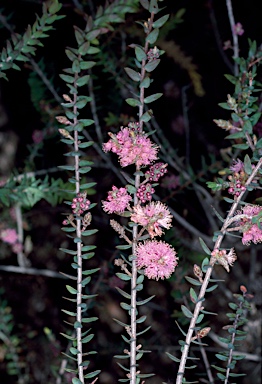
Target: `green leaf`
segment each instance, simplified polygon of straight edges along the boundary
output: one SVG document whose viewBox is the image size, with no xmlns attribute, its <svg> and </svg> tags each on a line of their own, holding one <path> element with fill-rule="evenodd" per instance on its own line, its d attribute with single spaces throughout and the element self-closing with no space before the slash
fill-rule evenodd
<svg viewBox="0 0 262 384">
<path fill-rule="evenodd" d="M 151 117 L 152 119 L 153 113 L 152 115 L 152 110 L 150 110 L 146 112 L 141 116 L 141 121 L 147 122 L 150 121 Z"/>
<path fill-rule="evenodd" d="M 73 378 L 72 381 L 73 384 L 83 384 L 82 381 L 81 381 L 77 378 Z"/>
<path fill-rule="evenodd" d="M 135 107 L 137 106 L 141 106 L 141 102 L 139 100 L 132 98 L 127 98 L 125 101 L 131 106 Z"/>
<path fill-rule="evenodd" d="M 198 298 L 196 293 L 192 287 L 190 289 L 190 297 L 192 302 L 195 303 L 196 303 Z"/>
<path fill-rule="evenodd" d="M 131 79 L 137 82 L 140 81 L 141 77 L 139 73 L 130 68 L 126 67 L 124 69 L 128 75 Z"/>
<path fill-rule="evenodd" d="M 252 134 L 253 128 L 250 120 L 246 120 L 243 127 L 243 132 L 247 133 Z"/>
<path fill-rule="evenodd" d="M 228 357 L 220 354 L 216 354 L 215 356 L 220 360 L 225 361 L 229 360 L 228 359 Z"/>
<path fill-rule="evenodd" d="M 151 82 L 149 77 L 146 76 L 142 81 L 140 84 L 140 88 L 147 88 L 149 87 Z"/>
<path fill-rule="evenodd" d="M 151 72 L 157 67 L 160 62 L 160 59 L 155 59 L 157 60 L 154 60 L 150 62 L 145 65 L 145 69 L 147 72 Z"/>
<path fill-rule="evenodd" d="M 186 306 L 182 305 L 181 307 L 182 311 L 186 317 L 191 318 L 193 317 L 193 314 L 192 313 Z"/>
<path fill-rule="evenodd" d="M 249 145 L 247 144 L 233 144 L 233 147 L 238 149 L 245 150 L 249 148 Z"/>
<path fill-rule="evenodd" d="M 194 279 L 188 276 L 185 276 L 185 279 L 193 285 L 197 286 L 201 286 L 203 284 L 198 280 Z"/>
<path fill-rule="evenodd" d="M 210 249 L 208 248 L 203 239 L 199 237 L 200 244 L 202 248 L 206 254 L 210 255 L 211 253 Z"/>
<path fill-rule="evenodd" d="M 160 98 L 163 94 L 161 93 L 157 93 L 152 95 L 151 95 L 145 98 L 144 101 L 146 104 L 150 103 Z"/>
<path fill-rule="evenodd" d="M 77 290 L 69 285 L 66 285 L 67 290 L 72 294 L 77 294 Z"/>
<path fill-rule="evenodd" d="M 142 60 L 146 60 L 147 59 L 147 55 L 146 54 L 142 48 L 138 46 L 135 46 L 135 54 L 138 61 L 141 62 Z"/>
<path fill-rule="evenodd" d="M 179 359 L 168 352 L 165 352 L 170 359 L 178 363 L 180 363 L 180 359 Z"/>
<path fill-rule="evenodd" d="M 76 313 L 62 309 L 61 311 L 70 316 L 71 316 L 75 317 L 76 315 Z"/>
<path fill-rule="evenodd" d="M 82 70 L 86 70 L 91 68 L 97 63 L 94 61 L 81 61 L 80 63 L 80 67 Z"/>
<path fill-rule="evenodd" d="M 87 343 L 93 339 L 94 335 L 95 334 L 91 334 L 85 337 L 81 340 L 83 344 L 84 343 Z"/>
<path fill-rule="evenodd" d="M 233 76 L 229 74 L 225 74 L 224 76 L 233 84 L 235 85 L 237 81 L 237 79 Z"/>
<path fill-rule="evenodd" d="M 164 16 L 163 16 L 157 20 L 153 22 L 153 28 L 159 28 L 161 27 L 165 24 L 169 17 L 169 14 L 168 14 Z"/>
<path fill-rule="evenodd" d="M 122 280 L 127 281 L 129 281 L 131 278 L 132 277 L 123 273 L 116 273 L 116 276 Z"/>
<path fill-rule="evenodd" d="M 198 318 L 197 316 L 196 324 L 198 324 L 203 320 L 204 316 L 204 314 L 199 314 Z"/>
<path fill-rule="evenodd" d="M 75 355 L 76 355 L 80 353 L 76 348 L 72 347 L 69 348 L 71 349 L 69 349 L 72 354 Z"/>
<path fill-rule="evenodd" d="M 246 173 L 246 174 L 251 175 L 252 171 L 252 164 L 250 159 L 248 155 L 245 155 L 244 162 L 244 169 Z"/>
<path fill-rule="evenodd" d="M 216 284 L 206 289 L 206 292 L 210 292 L 216 289 L 218 285 Z"/>
<path fill-rule="evenodd" d="M 137 301 L 136 304 L 139 305 L 143 305 L 150 301 L 151 300 L 156 296 L 154 295 L 150 296 L 150 297 L 146 299 L 141 301 Z"/>
<path fill-rule="evenodd" d="M 150 33 L 146 38 L 146 41 L 150 43 L 150 44 L 154 44 L 156 41 L 158 37 L 159 33 L 159 29 L 157 28 L 156 28 L 151 32 Z"/>
<path fill-rule="evenodd" d="M 90 76 L 88 75 L 84 75 L 86 76 L 79 77 L 76 83 L 77 86 L 80 87 L 87 84 L 89 80 Z"/>
<path fill-rule="evenodd" d="M 75 78 L 71 76 L 62 74 L 58 75 L 60 76 L 62 80 L 63 80 L 67 83 L 71 84 L 74 83 Z"/>
<path fill-rule="evenodd" d="M 92 378 L 97 375 L 101 372 L 101 370 L 98 370 L 94 371 L 88 374 L 84 375 L 84 378 L 87 379 Z"/>
</svg>

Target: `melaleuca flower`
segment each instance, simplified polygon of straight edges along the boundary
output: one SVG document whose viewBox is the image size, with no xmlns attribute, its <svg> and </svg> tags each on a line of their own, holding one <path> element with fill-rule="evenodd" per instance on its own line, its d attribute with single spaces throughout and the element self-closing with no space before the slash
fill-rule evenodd
<svg viewBox="0 0 262 384">
<path fill-rule="evenodd" d="M 81 193 L 81 192 L 77 194 L 77 195 L 72 201 L 71 207 L 74 214 L 80 215 L 84 212 L 89 209 L 91 203 L 86 197 L 86 192 Z"/>
<path fill-rule="evenodd" d="M 121 130 L 117 134 L 109 133 L 109 135 L 111 138 L 108 142 L 103 144 L 103 150 L 106 152 L 111 151 L 115 153 L 119 156 L 119 160 L 122 167 L 124 167 L 135 163 L 137 167 L 149 165 L 150 164 L 157 159 L 157 153 L 158 147 L 154 144 L 151 141 L 146 135 L 146 134 L 139 129 L 139 125 L 138 122 L 134 129 L 134 123 L 130 123 L 128 127 L 121 127 Z"/>
<path fill-rule="evenodd" d="M 246 217 L 242 218 L 239 224 L 240 226 L 240 230 L 243 234 L 242 241 L 242 243 L 246 245 L 250 245 L 250 241 L 256 244 L 260 242 L 262 242 L 262 230 L 257 224 L 252 222 L 252 218 L 258 215 L 262 210 L 262 206 L 254 205 L 247 205 L 242 208 L 242 212 L 240 212 L 248 217 Z"/>
<path fill-rule="evenodd" d="M 145 206 L 138 205 L 134 207 L 133 212 L 131 216 L 131 220 L 136 223 L 144 227 L 148 230 L 150 237 L 152 238 L 156 236 L 161 236 L 163 233 L 162 228 L 170 229 L 171 225 L 172 217 L 167 207 L 163 203 L 159 202 L 152 202 Z"/>
<path fill-rule="evenodd" d="M 225 268 L 228 273 L 229 271 L 229 266 L 233 266 L 234 261 L 238 258 L 237 257 L 235 253 L 234 248 L 231 248 L 228 253 L 226 250 L 223 250 L 215 249 L 211 252 L 211 256 L 220 264 Z"/>
<path fill-rule="evenodd" d="M 135 252 L 136 258 L 136 263 L 139 268 L 145 268 L 144 273 L 148 278 L 157 280 L 162 279 L 169 278 L 174 271 L 177 264 L 176 252 L 173 247 L 166 243 L 161 241 L 150 240 L 143 243 L 139 243 L 137 247 Z"/>
<path fill-rule="evenodd" d="M 129 208 L 129 203 L 132 199 L 132 198 L 128 193 L 126 188 L 120 188 L 118 189 L 117 187 L 113 186 L 111 191 L 108 194 L 107 201 L 102 201 L 102 206 L 105 212 L 110 213 L 115 213 L 122 212 L 127 208 Z"/>
<path fill-rule="evenodd" d="M 148 183 L 141 185 L 137 190 L 137 196 L 142 203 L 144 203 L 147 201 L 148 201 L 152 200 L 152 196 L 155 191 L 153 187 L 152 187 L 150 183 Z"/>
</svg>

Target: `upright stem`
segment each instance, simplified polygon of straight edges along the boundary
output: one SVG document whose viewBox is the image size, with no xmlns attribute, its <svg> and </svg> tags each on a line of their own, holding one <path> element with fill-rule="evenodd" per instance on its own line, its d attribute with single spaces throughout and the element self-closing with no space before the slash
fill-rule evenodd
<svg viewBox="0 0 262 384">
<path fill-rule="evenodd" d="M 78 241 L 77 244 L 77 266 L 78 264 L 77 273 L 77 296 L 76 309 L 77 313 L 76 318 L 78 325 L 80 325 L 82 321 L 82 306 L 81 308 L 82 299 L 82 242 Z M 76 327 L 77 348 L 78 352 L 77 356 L 78 370 L 79 379 L 84 384 L 84 379 L 83 366 L 81 366 L 82 360 L 82 331 L 81 327 Z M 75 188 L 76 196 L 80 191 L 80 184 L 79 161 L 79 156 L 74 156 L 75 172 Z M 82 235 L 81 230 L 81 220 L 77 218 L 76 223 L 76 237 L 80 239 Z M 74 148 L 75 152 L 79 152 L 78 139 L 78 131 L 74 130 Z M 75 117 L 77 114 L 77 107 L 74 105 L 73 110 Z M 77 94 L 74 94 L 74 104 L 76 103 L 77 99 Z M 75 82 L 74 86 L 77 87 L 76 81 L 77 83 L 78 74 L 75 77 Z M 77 123 L 77 117 L 74 118 L 74 125 L 78 124 Z"/>
<path fill-rule="evenodd" d="M 133 257 L 132 264 L 131 291 L 131 333 L 130 356 L 130 384 L 136 384 L 136 350 L 137 346 L 136 325 L 136 314 L 137 310 L 136 301 L 137 272 L 136 261 Z M 141 118 L 144 112 L 144 87 L 140 87 L 140 95 L 139 99 L 141 103 L 139 107 L 139 128 L 142 132 L 143 126 L 143 122 Z M 137 226 L 134 226 L 132 231 L 133 237 L 132 254 L 135 255 L 135 251 L 137 246 L 137 239 L 138 231 Z M 140 177 L 139 173 L 140 169 L 138 166 L 136 169 L 135 182 L 135 187 L 137 191 L 140 185 Z M 146 60 L 142 60 L 141 66 L 140 81 L 144 79 L 146 72 L 145 68 Z M 147 36 L 151 31 L 154 17 L 154 13 L 151 13 L 151 16 L 148 22 L 148 29 Z M 146 40 L 144 48 L 144 52 L 148 53 L 149 44 Z M 134 198 L 134 206 L 138 205 L 138 198 L 135 193 Z"/>
<path fill-rule="evenodd" d="M 238 41 L 238 37 L 235 31 L 235 21 L 232 6 L 231 0 L 226 0 L 226 3 L 228 11 L 228 15 L 230 23 L 233 41 L 233 53 L 234 51 L 233 58 L 235 59 L 239 57 L 239 50 Z M 238 65 L 235 61 L 234 63 L 234 75 L 237 76 L 238 74 Z"/>
<path fill-rule="evenodd" d="M 191 342 L 195 326 L 196 326 L 196 321 L 199 315 L 200 311 L 203 306 L 203 302 L 202 300 L 205 296 L 206 291 L 214 266 L 215 262 L 215 258 L 211 257 L 207 271 L 202 285 L 198 297 L 198 301 L 195 307 L 193 315 L 191 319 L 188 331 L 183 349 L 179 367 L 176 382 L 176 384 L 182 384 L 182 382 L 185 370 L 185 366 L 188 355 Z M 229 224 L 230 220 L 234 214 L 240 201 L 245 193 L 245 191 L 243 191 L 232 205 L 230 210 L 224 222 L 220 232 L 223 234 L 219 235 L 213 248 L 218 250 L 225 235 L 226 230 Z M 254 178 L 262 164 L 262 158 L 261 158 L 254 169 L 252 173 L 248 179 L 245 185 L 246 186 L 250 184 Z"/>
<path fill-rule="evenodd" d="M 131 377 L 130 384 L 136 384 L 136 349 L 137 345 L 136 326 L 136 296 L 137 274 L 137 270 L 136 261 L 133 257 L 132 264 L 131 290 L 131 333 L 130 356 L 130 373 Z M 137 235 L 138 227 L 134 225 L 133 230 L 133 239 L 132 252 L 134 256 L 137 244 Z M 140 175 L 136 173 L 135 180 L 135 187 L 138 188 L 140 184 Z M 134 205 L 137 205 L 138 199 L 136 195 L 134 197 Z"/>
</svg>

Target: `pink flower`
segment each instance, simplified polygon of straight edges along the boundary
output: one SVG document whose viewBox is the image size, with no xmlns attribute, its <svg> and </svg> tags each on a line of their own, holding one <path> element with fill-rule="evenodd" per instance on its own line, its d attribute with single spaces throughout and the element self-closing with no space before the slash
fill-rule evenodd
<svg viewBox="0 0 262 384">
<path fill-rule="evenodd" d="M 234 160 L 232 166 L 230 168 L 231 171 L 239 173 L 240 171 L 244 171 L 244 164 L 241 160 L 237 159 L 238 160 Z"/>
<path fill-rule="evenodd" d="M 0 237 L 2 240 L 3 241 L 10 244 L 14 244 L 18 241 L 18 237 L 17 233 L 15 229 L 7 228 L 0 233 Z"/>
<path fill-rule="evenodd" d="M 167 164 L 161 163 L 157 163 L 153 165 L 152 165 L 148 171 L 146 171 L 145 175 L 147 179 L 151 182 L 153 181 L 156 182 L 158 181 L 160 177 L 164 175 L 167 171 L 166 166 L 167 168 Z"/>
<path fill-rule="evenodd" d="M 113 186 L 111 191 L 108 194 L 107 201 L 102 201 L 102 206 L 105 212 L 110 213 L 115 213 L 122 212 L 127 208 L 129 207 L 129 203 L 132 199 L 132 198 L 128 193 L 126 189 L 127 188 L 120 188 L 118 189 L 117 187 Z"/>
<path fill-rule="evenodd" d="M 260 242 L 262 242 L 262 230 L 256 223 L 252 223 L 252 218 L 256 216 L 262 212 L 262 206 L 254 205 L 246 205 L 246 206 L 242 208 L 242 213 L 248 216 L 250 216 L 249 217 L 241 219 L 240 226 L 240 230 L 243 234 L 242 241 L 242 243 L 246 245 L 250 245 L 250 241 L 256 244 Z"/>
<path fill-rule="evenodd" d="M 147 137 L 145 133 L 140 130 L 138 123 L 129 123 L 128 127 L 121 127 L 121 130 L 116 134 L 109 133 L 111 138 L 108 142 L 103 144 L 103 150 L 106 152 L 111 151 L 119 156 L 120 163 L 122 167 L 127 166 L 131 164 L 136 164 L 137 167 L 149 165 L 150 164 L 157 159 L 157 146 L 151 142 L 151 140 Z"/>
<path fill-rule="evenodd" d="M 72 210 L 73 213 L 79 215 L 80 215 L 89 209 L 91 203 L 86 197 L 86 192 L 82 192 L 84 193 L 78 193 L 76 197 L 74 198 L 73 198 L 71 206 Z"/>
<path fill-rule="evenodd" d="M 169 229 L 171 226 L 172 216 L 166 206 L 160 202 L 153 202 L 143 207 L 139 205 L 135 206 L 133 214 L 131 216 L 131 220 L 136 223 L 147 228 L 151 238 L 157 236 L 161 236 L 163 233 L 162 228 Z"/>
<path fill-rule="evenodd" d="M 17 254 L 23 251 L 23 245 L 20 243 L 18 242 L 12 245 L 12 251 Z"/>
<path fill-rule="evenodd" d="M 144 202 L 148 201 L 152 200 L 152 196 L 155 191 L 153 187 L 152 187 L 150 183 L 148 183 L 140 186 L 137 190 L 137 197 L 140 199 L 142 203 L 146 203 Z"/>
<path fill-rule="evenodd" d="M 43 131 L 39 130 L 34 130 L 32 134 L 32 139 L 35 144 L 38 144 L 43 141 L 44 137 Z"/>
<path fill-rule="evenodd" d="M 160 279 L 169 278 L 174 271 L 177 263 L 176 251 L 168 244 L 164 242 L 160 241 L 160 242 L 154 240 L 152 241 L 147 241 L 143 243 L 139 243 L 136 249 L 135 254 L 137 258 L 136 261 L 138 268 L 145 268 L 144 272 L 147 277 L 151 279 L 159 280 Z"/>
<path fill-rule="evenodd" d="M 241 23 L 237 22 L 239 23 L 235 24 L 234 28 L 234 32 L 235 34 L 240 36 L 243 35 L 244 31 L 244 30 Z"/>
</svg>

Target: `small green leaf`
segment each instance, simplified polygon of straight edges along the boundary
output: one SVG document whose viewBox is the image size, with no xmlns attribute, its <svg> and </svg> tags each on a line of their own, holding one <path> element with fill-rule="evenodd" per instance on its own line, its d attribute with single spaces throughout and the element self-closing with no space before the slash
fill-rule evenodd
<svg viewBox="0 0 262 384">
<path fill-rule="evenodd" d="M 132 277 L 123 273 L 116 273 L 116 276 L 122 280 L 127 281 L 129 281 L 131 278 Z"/>
<path fill-rule="evenodd" d="M 192 302 L 195 303 L 196 303 L 198 298 L 196 293 L 192 287 L 190 289 L 190 297 Z"/>
<path fill-rule="evenodd" d="M 81 381 L 77 378 L 76 377 L 72 379 L 72 384 L 83 384 L 82 381 Z"/>
<path fill-rule="evenodd" d="M 157 20 L 153 22 L 153 28 L 159 28 L 163 26 L 165 24 L 169 17 L 169 14 L 168 14 L 164 16 L 163 16 Z"/>
<path fill-rule="evenodd" d="M 150 62 L 145 65 L 145 69 L 147 72 L 151 72 L 157 67 L 160 62 L 160 59 L 155 59 L 157 60 L 154 60 Z"/>
<path fill-rule="evenodd" d="M 192 313 L 186 306 L 182 305 L 181 307 L 182 311 L 186 317 L 191 318 L 193 317 L 193 314 Z"/>
<path fill-rule="evenodd" d="M 137 106 L 141 106 L 141 102 L 139 100 L 132 98 L 127 98 L 125 101 L 131 106 L 135 107 Z"/>
<path fill-rule="evenodd" d="M 147 55 L 146 54 L 142 48 L 138 46 L 135 46 L 135 54 L 138 61 L 141 62 L 142 60 L 146 60 L 147 59 Z"/>
<path fill-rule="evenodd" d="M 251 175 L 252 171 L 252 164 L 250 159 L 248 155 L 245 155 L 244 162 L 244 169 L 246 173 L 246 174 Z"/>
<path fill-rule="evenodd" d="M 165 352 L 170 359 L 178 363 L 180 363 L 180 359 L 179 359 L 171 354 L 167 352 Z"/>
<path fill-rule="evenodd" d="M 77 294 L 77 290 L 69 285 L 66 285 L 67 290 L 72 294 Z"/>
<path fill-rule="evenodd" d="M 128 75 L 131 79 L 137 82 L 140 81 L 141 77 L 139 73 L 130 68 L 126 67 L 124 69 Z"/>
<path fill-rule="evenodd" d="M 220 360 L 225 361 L 229 360 L 228 359 L 228 357 L 220 354 L 216 354 L 215 356 Z"/>
<path fill-rule="evenodd" d="M 158 37 L 159 33 L 159 29 L 157 28 L 156 28 L 151 32 L 150 33 L 146 38 L 146 41 L 150 43 L 150 44 L 154 44 L 156 41 Z"/>
<path fill-rule="evenodd" d="M 211 253 L 210 249 L 208 248 L 203 239 L 199 237 L 200 244 L 202 248 L 206 254 L 210 255 Z"/>
<path fill-rule="evenodd" d="M 145 98 L 144 101 L 146 104 L 150 103 L 160 98 L 163 94 L 161 93 L 157 93 L 152 95 L 151 95 Z"/>
</svg>

